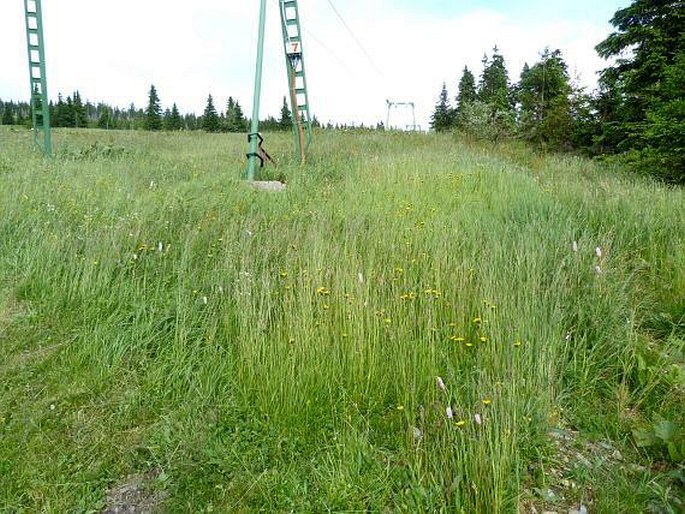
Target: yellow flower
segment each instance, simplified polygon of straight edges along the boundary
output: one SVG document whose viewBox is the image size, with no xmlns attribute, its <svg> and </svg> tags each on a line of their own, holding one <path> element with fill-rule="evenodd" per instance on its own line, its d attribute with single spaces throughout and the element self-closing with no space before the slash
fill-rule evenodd
<svg viewBox="0 0 685 514">
<path fill-rule="evenodd" d="M 482 323 L 482 319 L 480 317 L 476 317 L 473 319 L 473 323 L 479 324 Z"/>
<path fill-rule="evenodd" d="M 488 339 L 484 336 L 480 336 L 480 338 L 479 338 L 481 342 L 486 342 L 487 340 Z"/>
<path fill-rule="evenodd" d="M 385 318 L 384 321 L 385 324 L 390 325 L 392 322 L 391 318 Z"/>
<path fill-rule="evenodd" d="M 465 426 L 466 422 L 467 421 L 461 420 L 455 423 L 456 426 L 460 428 Z"/>
<path fill-rule="evenodd" d="M 285 271 L 281 271 L 280 273 L 280 277 L 283 278 L 287 278 L 288 274 L 289 273 Z"/>
<path fill-rule="evenodd" d="M 517 340 L 514 344 L 514 346 L 518 348 L 519 347 L 522 345 L 522 342 Z"/>
<path fill-rule="evenodd" d="M 488 398 L 484 399 L 483 398 L 482 403 L 487 406 L 491 404 L 492 402 L 492 400 Z"/>
<path fill-rule="evenodd" d="M 469 342 L 467 343 L 466 344 L 467 347 L 472 347 L 473 345 L 474 344 Z"/>
<path fill-rule="evenodd" d="M 460 336 L 452 336 L 449 338 L 453 341 L 458 342 L 464 342 L 465 338 Z"/>
<path fill-rule="evenodd" d="M 323 287 L 318 287 L 316 290 L 316 294 L 321 296 L 325 296 L 330 294 L 330 289 L 327 288 L 322 286 Z"/>
</svg>

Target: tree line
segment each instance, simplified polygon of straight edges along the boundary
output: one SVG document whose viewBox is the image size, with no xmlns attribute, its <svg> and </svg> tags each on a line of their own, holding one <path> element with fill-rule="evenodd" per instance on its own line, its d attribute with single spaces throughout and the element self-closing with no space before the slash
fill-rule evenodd
<svg viewBox="0 0 685 514">
<path fill-rule="evenodd" d="M 636 170 L 650 174 L 672 183 L 685 183 L 685 2 L 681 0 L 633 0 L 631 5 L 616 12 L 611 21 L 615 31 L 595 47 L 598 54 L 605 59 L 615 59 L 615 63 L 600 72 L 598 90 L 590 94 L 572 82 L 561 51 L 545 49 L 533 65 L 525 64 L 516 83 L 510 81 L 503 56 L 496 47 L 490 56 L 485 56 L 478 82 L 469 67 L 463 68 L 453 105 L 444 82 L 431 118 L 431 127 L 436 131 L 454 130 L 495 141 L 515 137 L 552 150 L 573 150 L 622 162 Z"/>
<path fill-rule="evenodd" d="M 148 102 L 146 108 L 138 108 L 133 104 L 124 109 L 103 103 L 84 102 L 78 90 L 65 98 L 60 92 L 56 103 L 50 102 L 50 123 L 52 127 L 77 128 L 96 128 L 112 130 L 166 130 L 170 131 L 183 130 L 204 130 L 210 132 L 244 132 L 248 130 L 249 121 L 245 116 L 238 100 L 230 96 L 224 110 L 217 110 L 213 96 L 209 95 L 202 115 L 198 116 L 193 113 L 181 113 L 175 103 L 165 109 L 162 106 L 157 88 L 152 84 L 148 93 Z M 16 125 L 31 126 L 31 109 L 28 102 L 0 101 L 0 123 L 6 125 Z M 260 130 L 292 130 L 292 116 L 285 97 L 284 97 L 279 119 L 270 116 L 260 122 Z M 315 118 L 312 123 L 319 125 Z"/>
</svg>

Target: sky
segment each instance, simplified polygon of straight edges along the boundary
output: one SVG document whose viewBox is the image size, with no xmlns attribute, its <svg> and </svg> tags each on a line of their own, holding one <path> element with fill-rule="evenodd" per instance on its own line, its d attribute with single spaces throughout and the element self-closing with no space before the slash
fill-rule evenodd
<svg viewBox="0 0 685 514">
<path fill-rule="evenodd" d="M 386 99 L 416 103 L 417 123 L 426 129 L 444 81 L 453 99 L 465 64 L 478 77 L 482 70 L 481 59 L 496 45 L 504 56 L 512 83 L 517 81 L 524 63 L 534 63 L 545 46 L 561 50 L 573 78 L 590 90 L 596 87 L 596 72 L 606 66 L 593 48 L 613 31 L 609 22 L 616 10 L 629 6 L 631 0 L 299 0 L 299 6 L 311 112 L 322 122 L 374 124 L 387 119 Z M 259 0 L 116 0 L 111 2 L 87 0 L 42 0 L 49 95 L 55 100 L 59 91 L 66 96 L 78 89 L 83 99 L 126 107 L 132 102 L 144 108 L 151 83 L 156 86 L 164 109 L 175 102 L 182 112 L 202 113 L 209 93 L 213 95 L 217 109 L 224 110 L 229 95 L 237 98 L 248 117 L 252 111 L 259 8 Z M 27 99 L 29 87 L 22 0 L 0 0 L 0 100 Z M 268 0 L 261 118 L 271 115 L 277 117 L 288 90 L 277 0 Z M 389 125 L 402 126 L 411 123 L 409 109 L 393 110 Z"/>
</svg>

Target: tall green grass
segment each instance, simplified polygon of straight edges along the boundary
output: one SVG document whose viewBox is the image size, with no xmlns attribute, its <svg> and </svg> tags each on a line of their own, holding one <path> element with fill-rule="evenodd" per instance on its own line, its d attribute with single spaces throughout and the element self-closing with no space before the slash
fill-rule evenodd
<svg viewBox="0 0 685 514">
<path fill-rule="evenodd" d="M 107 488 L 125 475 L 154 468 L 164 470 L 155 486 L 169 493 L 163 508 L 170 511 L 409 511 L 516 512 L 520 507 L 521 492 L 546 442 L 546 431 L 562 418 L 577 427 L 602 431 L 619 440 L 628 436 L 631 425 L 654 414 L 683 412 L 677 384 L 660 379 L 661 368 L 682 363 L 685 274 L 685 195 L 576 158 L 540 157 L 517 145 L 488 148 L 442 135 L 320 133 L 304 171 L 290 162 L 290 135 L 271 134 L 266 143 L 280 165 L 266 175 L 288 177 L 285 193 L 260 193 L 244 183 L 244 138 L 230 136 L 57 131 L 57 157 L 47 162 L 30 150 L 28 133 L 1 131 L 0 160 L 0 510 L 61 512 L 102 509 Z M 645 375 L 645 356 L 653 357 Z"/>
</svg>

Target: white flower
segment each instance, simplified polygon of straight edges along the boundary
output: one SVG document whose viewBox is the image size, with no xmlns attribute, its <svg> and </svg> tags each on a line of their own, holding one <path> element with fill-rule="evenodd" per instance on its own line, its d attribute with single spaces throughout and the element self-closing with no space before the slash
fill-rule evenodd
<svg viewBox="0 0 685 514">
<path fill-rule="evenodd" d="M 577 241 L 574 240 L 572 244 L 572 248 L 573 252 L 578 252 L 578 245 Z"/>
<path fill-rule="evenodd" d="M 205 305 L 209 304 L 208 303 L 208 299 L 207 296 L 202 296 L 201 299 L 201 303 Z"/>
<path fill-rule="evenodd" d="M 413 427 L 414 437 L 416 444 L 419 444 L 421 441 L 423 436 L 422 432 L 419 428 L 415 427 Z"/>
<path fill-rule="evenodd" d="M 600 247 L 596 247 L 595 252 L 596 256 L 601 259 L 602 255 L 602 251 Z"/>
<path fill-rule="evenodd" d="M 364 282 L 364 277 L 362 273 L 360 271 L 358 274 L 358 282 L 361 284 L 365 283 Z"/>
<path fill-rule="evenodd" d="M 443 391 L 446 391 L 446 387 L 441 377 L 437 376 L 436 378 L 436 382 L 439 389 Z"/>
<path fill-rule="evenodd" d="M 481 425 L 482 423 L 482 419 L 480 414 L 478 413 L 477 412 L 474 416 L 475 423 L 478 425 Z"/>
<path fill-rule="evenodd" d="M 157 248 L 158 252 L 163 252 L 164 248 L 164 246 L 162 242 L 160 241 L 158 244 Z"/>
<path fill-rule="evenodd" d="M 600 266 L 598 265 L 596 265 L 594 269 L 597 274 L 602 274 L 602 270 Z"/>
<path fill-rule="evenodd" d="M 447 418 L 451 420 L 453 419 L 453 411 L 451 407 L 452 406 L 447 406 L 446 411 Z"/>
</svg>

